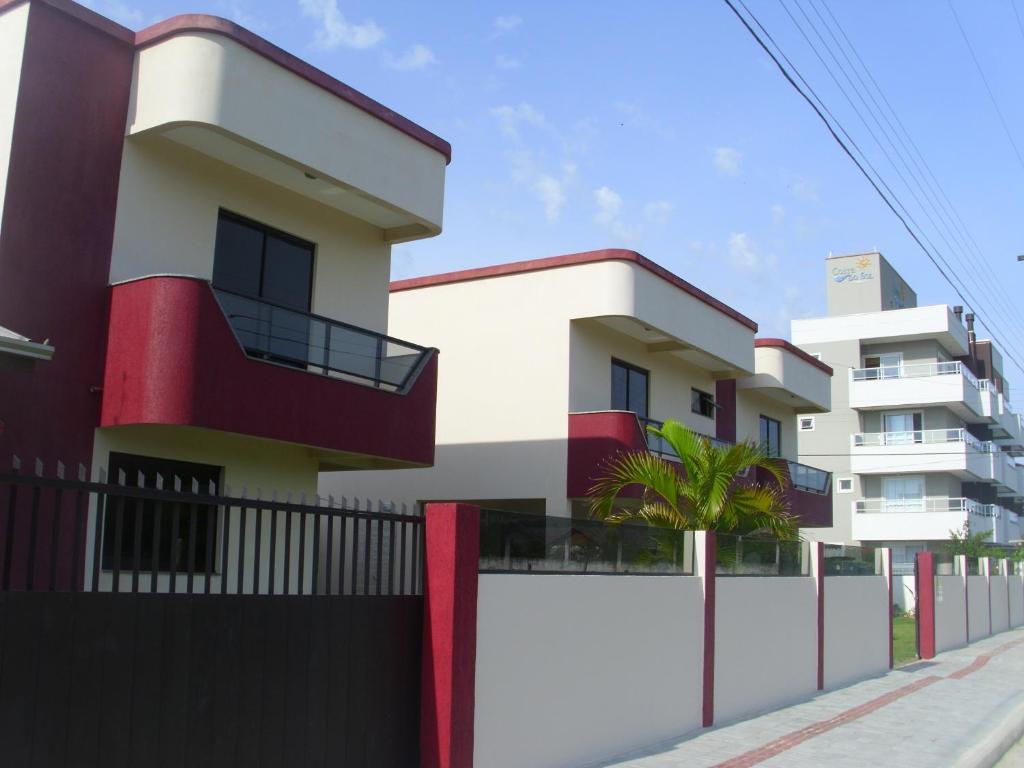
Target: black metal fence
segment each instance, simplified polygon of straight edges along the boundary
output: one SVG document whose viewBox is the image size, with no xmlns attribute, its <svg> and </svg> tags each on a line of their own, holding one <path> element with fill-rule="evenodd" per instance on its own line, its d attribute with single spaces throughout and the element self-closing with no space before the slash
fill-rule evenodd
<svg viewBox="0 0 1024 768">
<path fill-rule="evenodd" d="M 96 482 L 88 481 L 81 466 L 75 479 L 68 479 L 62 466 L 49 478 L 38 464 L 33 475 L 15 471 L 0 475 L 0 590 L 87 591 L 149 593 L 293 595 L 422 595 L 423 516 L 398 513 L 384 506 L 318 497 L 313 501 L 239 496 L 202 489 L 193 482 L 191 489 L 148 486 L 141 476 L 133 487 L 124 476 Z"/>
</svg>

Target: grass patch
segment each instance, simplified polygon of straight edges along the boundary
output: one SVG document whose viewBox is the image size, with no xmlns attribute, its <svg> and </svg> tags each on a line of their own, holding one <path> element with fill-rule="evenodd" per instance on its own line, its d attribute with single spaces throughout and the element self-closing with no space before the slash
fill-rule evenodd
<svg viewBox="0 0 1024 768">
<path fill-rule="evenodd" d="M 913 617 L 898 616 L 893 618 L 893 652 L 894 666 L 900 666 L 917 660 L 916 643 L 916 623 Z"/>
</svg>

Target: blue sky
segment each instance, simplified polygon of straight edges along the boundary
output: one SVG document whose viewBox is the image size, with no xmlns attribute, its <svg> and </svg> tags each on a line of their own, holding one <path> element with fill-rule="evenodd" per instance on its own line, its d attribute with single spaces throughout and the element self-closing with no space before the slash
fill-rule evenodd
<svg viewBox="0 0 1024 768">
<path fill-rule="evenodd" d="M 788 336 L 790 319 L 824 312 L 824 257 L 829 253 L 880 249 L 918 292 L 921 304 L 960 301 L 723 2 L 400 2 L 337 0 L 91 0 L 89 5 L 135 29 L 176 13 L 202 11 L 231 18 L 447 139 L 454 146 L 446 193 L 445 230 L 440 238 L 396 247 L 392 275 L 397 278 L 606 247 L 632 247 L 754 318 L 765 335 Z M 1011 355 L 1024 361 L 1024 316 L 1016 305 L 1024 268 L 1014 257 L 1023 251 L 1024 162 L 1014 152 L 946 1 L 753 0 L 748 4 L 904 201 L 978 301 L 976 309 Z M 788 8 L 810 37 L 825 34 L 825 2 L 878 83 L 981 253 L 952 221 L 929 178 L 918 191 L 919 207 L 786 13 Z M 1013 3 L 1024 14 L 1024 0 L 954 1 L 954 6 L 1020 149 L 1024 141 L 1024 29 L 1017 25 Z M 912 170 L 919 166 L 908 145 L 904 159 Z M 879 131 L 862 107 L 868 126 Z"/>
</svg>

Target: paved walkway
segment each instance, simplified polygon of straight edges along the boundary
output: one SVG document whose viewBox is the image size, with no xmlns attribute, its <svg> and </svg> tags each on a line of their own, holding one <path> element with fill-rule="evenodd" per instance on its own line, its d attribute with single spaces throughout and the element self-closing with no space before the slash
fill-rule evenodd
<svg viewBox="0 0 1024 768">
<path fill-rule="evenodd" d="M 749 719 L 709 729 L 601 764 L 610 768 L 695 768 L 699 766 L 725 768 L 760 766 L 767 768 L 845 768 L 892 765 L 901 768 L 933 768 L 937 766 L 988 768 L 1021 737 L 1024 724 L 1024 628 L 990 637 L 963 648 L 842 689 L 822 693 L 809 700 Z"/>
</svg>

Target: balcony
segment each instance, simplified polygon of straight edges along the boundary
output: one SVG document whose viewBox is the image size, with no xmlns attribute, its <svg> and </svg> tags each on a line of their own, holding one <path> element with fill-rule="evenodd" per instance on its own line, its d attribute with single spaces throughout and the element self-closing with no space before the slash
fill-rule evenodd
<svg viewBox="0 0 1024 768">
<path fill-rule="evenodd" d="M 647 430 L 648 426 L 660 427 L 664 422 L 638 417 L 629 411 L 602 411 L 570 414 L 567 477 L 567 495 L 571 498 L 585 498 L 597 477 L 596 471 L 618 453 L 647 450 L 671 461 L 678 461 L 678 457 L 663 439 Z M 792 513 L 797 517 L 801 527 L 828 527 L 832 525 L 832 502 L 831 473 L 792 461 L 787 461 L 790 480 L 784 491 Z M 773 482 L 772 476 L 766 470 L 757 470 L 754 475 L 757 482 L 766 483 Z M 732 443 L 706 436 L 714 446 L 727 447 Z M 639 493 L 628 488 L 624 496 L 637 498 Z"/>
<path fill-rule="evenodd" d="M 150 277 L 113 286 L 100 426 L 152 425 L 209 429 L 308 446 L 325 469 L 429 466 L 433 461 L 437 367 L 435 352 L 344 323 L 212 289 L 206 281 L 181 277 Z"/>
<path fill-rule="evenodd" d="M 858 474 L 881 474 L 947 472 L 969 481 L 993 481 L 992 452 L 996 450 L 992 444 L 979 441 L 962 428 L 880 433 L 860 433 L 852 435 L 851 472 Z"/>
<path fill-rule="evenodd" d="M 1013 513 L 994 505 L 983 505 L 970 499 L 959 497 L 925 497 L 912 499 L 895 499 L 875 498 L 853 502 L 852 538 L 863 541 L 920 541 L 949 540 L 950 532 L 961 528 L 968 521 L 972 531 L 993 531 L 997 536 L 992 543 L 1006 543 L 1006 527 L 997 522 L 1005 517 L 1007 521 Z"/>
<path fill-rule="evenodd" d="M 1012 405 L 1002 394 L 992 389 L 991 393 L 992 405 L 991 417 L 994 422 L 991 427 L 994 439 L 1001 444 L 1019 450 L 1024 446 L 1024 424 L 1019 414 L 1015 412 Z M 988 384 L 984 380 L 981 384 Z"/>
<path fill-rule="evenodd" d="M 989 422 L 990 417 L 985 415 L 980 384 L 975 376 L 961 363 L 954 361 L 885 366 L 874 368 L 852 369 L 850 376 L 850 407 L 859 410 L 878 410 L 916 406 L 946 406 L 967 423 Z"/>
</svg>

